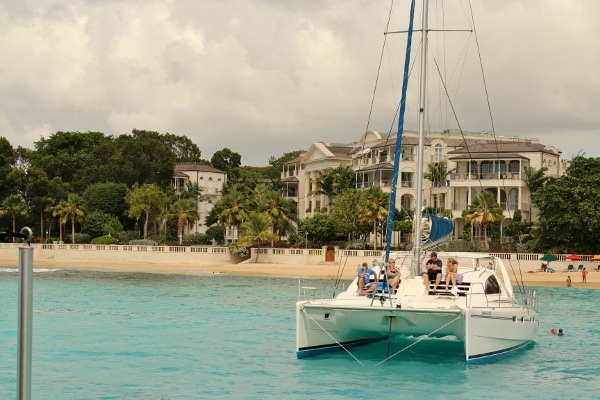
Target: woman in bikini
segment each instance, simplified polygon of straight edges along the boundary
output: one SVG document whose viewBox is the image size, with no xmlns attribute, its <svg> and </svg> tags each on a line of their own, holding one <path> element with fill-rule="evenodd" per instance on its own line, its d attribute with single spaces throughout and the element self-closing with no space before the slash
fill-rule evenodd
<svg viewBox="0 0 600 400">
<path fill-rule="evenodd" d="M 458 264 L 457 260 L 451 257 L 447 260 L 446 268 L 446 272 L 445 283 L 446 283 L 445 290 L 448 291 L 448 286 L 451 281 L 453 286 L 456 286 L 458 278 L 457 267 L 458 269 Z"/>
<path fill-rule="evenodd" d="M 391 294 L 396 294 L 397 290 L 397 287 L 401 280 L 401 272 L 396 268 L 395 263 L 395 259 L 388 259 L 388 265 L 386 271 L 386 279 L 393 293 Z"/>
</svg>

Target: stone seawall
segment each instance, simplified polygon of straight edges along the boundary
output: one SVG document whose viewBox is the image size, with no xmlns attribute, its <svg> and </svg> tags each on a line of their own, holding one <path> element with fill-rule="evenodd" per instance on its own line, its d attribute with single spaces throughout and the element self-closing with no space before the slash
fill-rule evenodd
<svg viewBox="0 0 600 400">
<path fill-rule="evenodd" d="M 207 246 L 154 246 L 118 245 L 65 244 L 32 244 L 34 263 L 41 266 L 47 264 L 58 265 L 62 262 L 73 264 L 78 263 L 85 264 L 89 262 L 105 262 L 117 265 L 121 263 L 138 263 L 178 265 L 219 265 L 234 264 L 240 261 L 231 257 L 227 247 Z M 352 269 L 365 261 L 382 260 L 383 250 L 345 250 L 336 248 L 333 261 L 326 261 L 326 248 L 319 249 L 304 249 L 270 248 L 252 249 L 251 257 L 242 263 L 257 262 L 267 264 L 314 265 L 338 265 Z M 504 253 L 496 255 L 502 258 L 509 271 L 529 272 L 540 269 L 542 254 L 516 254 Z M 17 266 L 21 244 L 2 243 L 0 249 L 1 266 Z M 596 268 L 596 264 L 588 261 L 572 261 L 564 260 L 565 255 L 558 255 L 559 260 L 549 263 L 556 271 L 564 271 L 570 263 L 577 269 L 578 264 L 584 264 L 588 270 Z M 582 256 L 587 259 L 593 256 Z"/>
</svg>

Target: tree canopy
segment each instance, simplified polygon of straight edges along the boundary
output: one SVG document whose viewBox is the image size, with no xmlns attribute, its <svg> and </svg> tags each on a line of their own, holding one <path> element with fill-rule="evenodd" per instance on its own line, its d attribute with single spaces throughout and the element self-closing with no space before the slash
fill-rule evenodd
<svg viewBox="0 0 600 400">
<path fill-rule="evenodd" d="M 536 191 L 532 200 L 539 210 L 539 215 L 535 231 L 539 246 L 550 251 L 570 253 L 596 254 L 600 252 L 600 158 L 586 158 L 578 156 L 572 160 L 569 168 L 563 176 L 550 179 Z"/>
</svg>

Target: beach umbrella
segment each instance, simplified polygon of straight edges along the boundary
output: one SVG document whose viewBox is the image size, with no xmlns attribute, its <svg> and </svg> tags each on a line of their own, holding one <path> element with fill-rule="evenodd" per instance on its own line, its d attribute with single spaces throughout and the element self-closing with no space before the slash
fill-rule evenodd
<svg viewBox="0 0 600 400">
<path fill-rule="evenodd" d="M 568 256 L 567 255 L 566 260 L 581 261 L 585 259 L 581 256 L 576 254 L 572 254 Z"/>
<path fill-rule="evenodd" d="M 551 254 L 544 254 L 544 256 L 539 259 L 542 261 L 546 261 L 550 262 L 553 261 L 558 260 L 558 258 Z"/>
<path fill-rule="evenodd" d="M 590 260 L 593 261 L 600 261 L 600 254 L 596 255 Z"/>
</svg>

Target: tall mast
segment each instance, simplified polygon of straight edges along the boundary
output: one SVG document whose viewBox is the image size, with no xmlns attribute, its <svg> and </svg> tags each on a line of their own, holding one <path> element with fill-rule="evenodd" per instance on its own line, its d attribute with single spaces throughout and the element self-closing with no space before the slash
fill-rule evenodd
<svg viewBox="0 0 600 400">
<path fill-rule="evenodd" d="M 411 3 L 409 19 L 409 25 L 406 48 L 403 79 L 401 100 L 399 109 L 398 128 L 394 156 L 394 164 L 389 204 L 389 210 L 388 214 L 385 256 L 384 261 L 388 262 L 391 246 L 391 242 L 393 234 L 393 227 L 397 187 L 398 177 L 400 168 L 402 144 L 404 125 L 404 120 L 406 105 L 406 97 L 410 67 L 410 58 L 411 54 L 413 30 L 415 3 L 415 0 L 412 0 Z"/>
<path fill-rule="evenodd" d="M 417 168 L 417 188 L 414 221 L 414 228 L 415 239 L 413 263 L 413 273 L 418 274 L 420 270 L 421 254 L 421 238 L 423 197 L 422 193 L 423 189 L 423 177 L 424 173 L 423 169 L 424 155 L 424 135 L 425 117 L 426 95 L 427 62 L 428 40 L 428 0 L 424 0 L 422 14 L 422 30 L 421 63 L 420 79 L 419 98 L 419 128 Z"/>
</svg>

